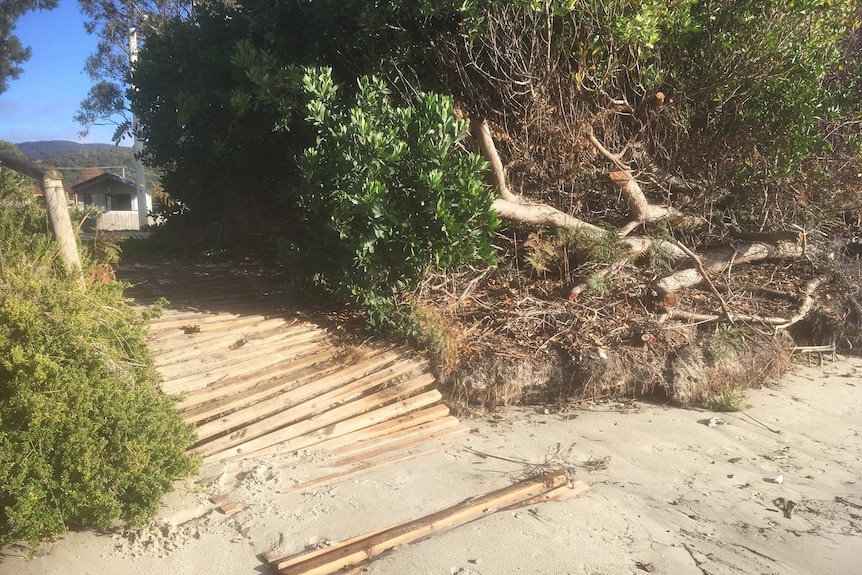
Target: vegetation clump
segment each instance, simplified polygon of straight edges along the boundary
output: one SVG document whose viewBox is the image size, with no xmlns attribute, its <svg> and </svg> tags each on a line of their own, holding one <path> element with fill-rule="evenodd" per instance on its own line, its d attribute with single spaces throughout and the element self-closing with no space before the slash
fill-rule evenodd
<svg viewBox="0 0 862 575">
<path fill-rule="evenodd" d="M 56 247 L 47 235 L 45 211 L 34 201 L 30 187 L 24 178 L 5 168 L 0 169 L 0 393 L 0 546 L 21 540 L 34 544 L 73 528 L 108 528 L 118 519 L 133 526 L 156 513 L 161 496 L 171 490 L 173 480 L 193 473 L 198 463 L 184 452 L 193 441 L 194 431 L 179 417 L 172 400 L 159 392 L 140 313 L 131 308 L 121 293 L 124 286 L 94 273 L 83 289 L 79 280 L 56 263 Z M 104 263 L 91 256 L 86 262 L 85 276 Z"/>
</svg>

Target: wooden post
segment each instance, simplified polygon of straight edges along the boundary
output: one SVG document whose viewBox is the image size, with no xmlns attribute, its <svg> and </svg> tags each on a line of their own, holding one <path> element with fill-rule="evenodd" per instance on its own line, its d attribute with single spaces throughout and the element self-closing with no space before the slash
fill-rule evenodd
<svg viewBox="0 0 862 575">
<path fill-rule="evenodd" d="M 80 271 L 81 265 L 76 238 L 68 211 L 68 203 L 63 187 L 61 174 L 55 170 L 48 170 L 41 166 L 4 150 L 0 150 L 0 166 L 4 166 L 40 181 L 46 203 L 46 207 L 52 232 L 60 247 L 60 255 L 67 269 L 71 272 Z"/>
<path fill-rule="evenodd" d="M 80 271 L 81 265 L 77 244 L 68 209 L 68 201 L 63 186 L 61 174 L 54 169 L 46 172 L 42 180 L 42 188 L 51 228 L 60 248 L 60 256 L 69 271 Z"/>
</svg>

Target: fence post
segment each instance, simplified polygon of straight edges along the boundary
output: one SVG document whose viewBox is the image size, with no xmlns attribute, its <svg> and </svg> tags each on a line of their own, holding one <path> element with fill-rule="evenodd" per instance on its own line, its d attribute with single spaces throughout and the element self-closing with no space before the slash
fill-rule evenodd
<svg viewBox="0 0 862 575">
<path fill-rule="evenodd" d="M 69 271 L 81 271 L 81 263 L 76 240 L 68 209 L 68 201 L 63 186 L 61 174 L 55 170 L 45 171 L 42 181 L 42 188 L 51 227 L 60 248 L 60 254 L 63 261 Z"/>
<path fill-rule="evenodd" d="M 81 263 L 75 234 L 71 224 L 68 208 L 68 203 L 62 183 L 62 176 L 59 171 L 49 170 L 24 158 L 18 156 L 6 150 L 0 149 L 0 165 L 40 181 L 52 232 L 60 247 L 60 255 L 68 271 L 78 274 L 81 270 Z M 83 277 L 79 283 L 84 286 Z"/>
</svg>

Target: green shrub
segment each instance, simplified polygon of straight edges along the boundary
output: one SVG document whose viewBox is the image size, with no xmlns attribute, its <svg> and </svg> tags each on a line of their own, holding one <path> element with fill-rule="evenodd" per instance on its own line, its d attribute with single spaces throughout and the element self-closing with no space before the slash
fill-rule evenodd
<svg viewBox="0 0 862 575">
<path fill-rule="evenodd" d="M 108 528 L 117 518 L 133 525 L 156 513 L 161 496 L 170 490 L 174 479 L 194 472 L 197 462 L 184 453 L 195 434 L 182 420 L 170 399 L 159 392 L 140 314 L 128 306 L 122 294 L 122 284 L 95 282 L 81 290 L 75 278 L 67 277 L 61 265 L 56 265 L 56 248 L 44 234 L 45 215 L 21 181 L 9 181 L 7 170 L 0 170 L 0 247 L 5 255 L 0 284 L 0 546 L 20 539 L 33 543 L 77 527 Z"/>
<path fill-rule="evenodd" d="M 467 133 L 466 122 L 455 117 L 451 98 L 435 94 L 420 94 L 413 107 L 395 107 L 390 103 L 388 90 L 380 79 L 361 77 L 355 101 L 340 101 L 329 69 L 309 69 L 302 80 L 308 97 L 307 120 L 318 130 L 316 146 L 306 149 L 299 162 L 304 177 L 298 195 L 308 226 L 302 244 L 286 244 L 283 253 L 289 271 L 345 300 L 352 300 L 365 310 L 371 327 L 379 327 L 394 310 L 394 295 L 413 286 L 429 265 L 445 270 L 478 261 L 491 263 L 495 258 L 490 242 L 497 220 L 491 209 L 492 191 L 482 184 L 481 175 L 486 163 L 477 155 L 454 150 Z"/>
</svg>

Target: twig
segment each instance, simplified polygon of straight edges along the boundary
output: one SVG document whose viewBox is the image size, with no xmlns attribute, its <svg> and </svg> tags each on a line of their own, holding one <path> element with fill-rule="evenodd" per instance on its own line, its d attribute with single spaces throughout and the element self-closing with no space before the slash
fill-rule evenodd
<svg viewBox="0 0 862 575">
<path fill-rule="evenodd" d="M 461 304 L 475 288 L 481 280 L 485 278 L 490 273 L 493 268 L 492 267 L 488 267 L 477 276 L 468 283 L 465 289 L 455 304 L 457 306 Z"/>
<path fill-rule="evenodd" d="M 680 241 L 677 241 L 677 246 L 691 258 L 695 264 L 699 272 L 721 304 L 722 309 L 728 321 L 733 325 L 735 325 L 732 313 L 728 305 L 708 275 L 699 256 L 692 251 Z"/>
<path fill-rule="evenodd" d="M 760 425 L 769 431 L 777 434 L 781 434 L 781 431 L 772 428 L 750 415 L 744 412 L 741 412 L 741 416 L 742 415 L 750 419 L 754 422 Z"/>
</svg>

